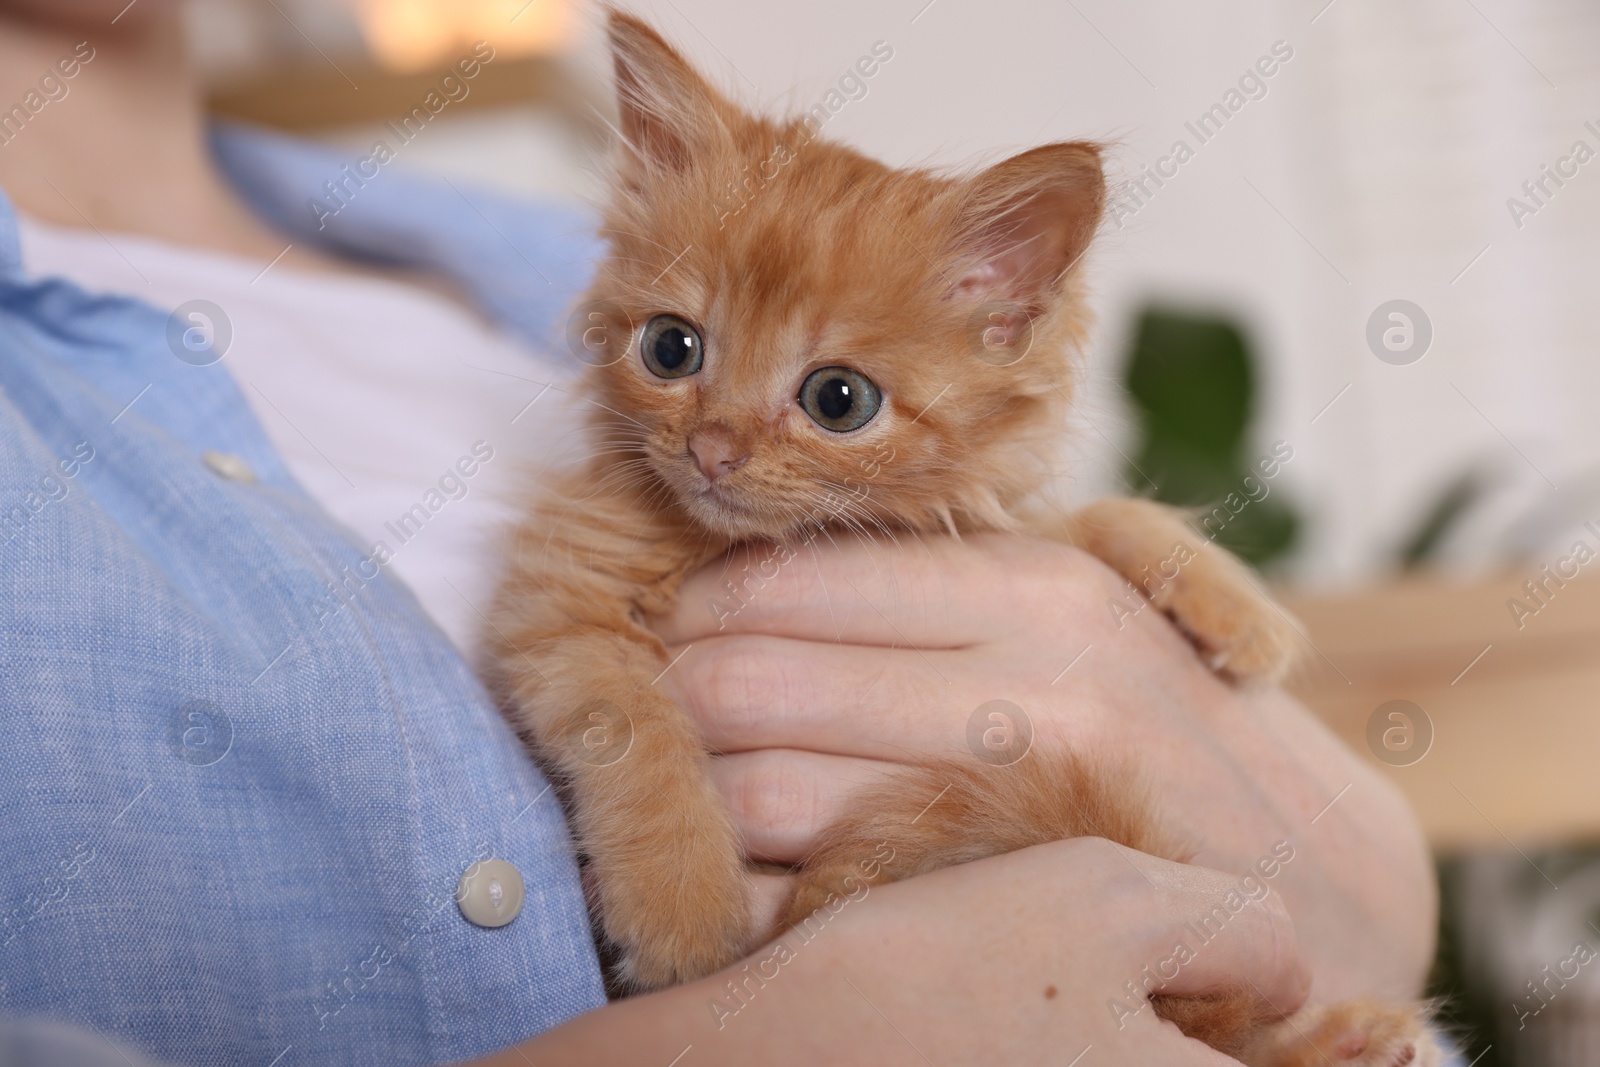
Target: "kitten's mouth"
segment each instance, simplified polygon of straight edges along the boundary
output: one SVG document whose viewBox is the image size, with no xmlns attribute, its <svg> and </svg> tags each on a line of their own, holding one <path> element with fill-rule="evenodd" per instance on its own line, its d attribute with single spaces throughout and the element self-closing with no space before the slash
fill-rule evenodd
<svg viewBox="0 0 1600 1067">
<path fill-rule="evenodd" d="M 734 495 L 714 482 L 700 488 L 697 494 L 697 499 L 716 509 L 726 510 L 742 514 L 752 514 L 751 509 L 734 499 Z"/>
<path fill-rule="evenodd" d="M 777 519 L 772 508 L 759 506 L 751 500 L 750 487 L 730 486 L 725 478 L 710 481 L 696 471 L 675 465 L 659 471 L 660 476 L 672 489 L 679 506 L 699 525 L 733 539 L 761 538 L 777 535 L 784 524 Z"/>
<path fill-rule="evenodd" d="M 701 485 L 679 496 L 683 504 L 695 520 L 704 526 L 734 538 L 743 538 L 771 536 L 774 523 L 770 514 L 739 499 L 739 494 L 716 483 Z"/>
</svg>

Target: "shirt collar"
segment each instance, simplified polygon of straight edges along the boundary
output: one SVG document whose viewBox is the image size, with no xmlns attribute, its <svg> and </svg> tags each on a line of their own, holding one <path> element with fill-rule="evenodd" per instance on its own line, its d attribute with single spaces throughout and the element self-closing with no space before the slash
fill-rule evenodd
<svg viewBox="0 0 1600 1067">
<path fill-rule="evenodd" d="M 560 344 L 565 316 L 576 296 L 587 286 L 602 249 L 594 216 L 571 208 L 522 200 L 465 183 L 404 170 L 406 145 L 390 129 L 365 152 L 344 152 L 240 124 L 218 123 L 211 130 L 211 147 L 219 166 L 263 218 L 293 238 L 356 257 L 438 273 L 455 282 L 491 318 L 529 343 L 542 347 Z"/>
<path fill-rule="evenodd" d="M 587 286 L 602 250 L 593 215 L 570 207 L 526 201 L 475 186 L 396 168 L 406 146 L 390 130 L 365 153 L 343 153 L 313 143 L 237 123 L 216 123 L 210 131 L 211 152 L 223 173 L 263 219 L 292 238 L 349 256 L 442 274 L 473 299 L 487 316 L 529 344 L 545 350 L 562 344 L 564 318 L 576 296 Z M 0 279 L 20 279 L 22 268 L 16 211 L 0 189 Z"/>
</svg>

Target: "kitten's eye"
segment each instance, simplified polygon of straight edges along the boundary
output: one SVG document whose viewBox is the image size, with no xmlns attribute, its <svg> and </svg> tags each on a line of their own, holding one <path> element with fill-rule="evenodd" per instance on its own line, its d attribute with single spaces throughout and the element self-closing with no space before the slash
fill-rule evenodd
<svg viewBox="0 0 1600 1067">
<path fill-rule="evenodd" d="M 641 353 L 644 364 L 655 375 L 662 378 L 678 378 L 694 374 L 701 368 L 703 356 L 702 342 L 698 331 L 684 319 L 670 314 L 661 314 L 647 321 L 641 336 Z"/>
<path fill-rule="evenodd" d="M 816 423 L 826 429 L 842 433 L 857 429 L 871 420 L 880 408 L 881 396 L 875 385 L 863 375 L 851 369 L 840 367 L 830 367 L 815 371 L 803 382 L 798 398 L 801 406 Z"/>
</svg>

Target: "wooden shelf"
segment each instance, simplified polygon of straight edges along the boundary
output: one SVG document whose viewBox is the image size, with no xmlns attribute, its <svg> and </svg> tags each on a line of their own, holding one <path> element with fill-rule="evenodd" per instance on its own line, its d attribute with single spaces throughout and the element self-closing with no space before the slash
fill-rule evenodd
<svg viewBox="0 0 1600 1067">
<path fill-rule="evenodd" d="M 329 64 L 284 68 L 213 89 L 208 95 L 208 110 L 213 114 L 291 131 L 314 131 L 331 127 L 398 120 L 420 104 L 430 91 L 438 91 L 444 70 L 405 74 L 388 71 L 360 58 L 342 57 L 337 68 Z M 601 125 L 589 109 L 599 103 L 592 90 L 576 81 L 569 67 L 550 57 L 501 57 L 481 66 L 478 76 L 464 83 L 470 90 L 465 98 L 448 106 L 454 112 L 528 103 L 548 106 L 582 126 Z"/>
<path fill-rule="evenodd" d="M 1359 752 L 1368 753 L 1367 724 L 1375 709 L 1391 699 L 1409 700 L 1422 708 L 1433 724 L 1433 744 L 1425 756 L 1410 766 L 1393 767 L 1371 758 L 1411 799 L 1435 848 L 1445 852 L 1480 846 L 1533 845 L 1600 837 L 1600 581 L 1584 575 L 1568 582 L 1519 628 L 1507 602 L 1514 597 L 1531 604 L 1522 587 L 1531 574 L 1464 586 L 1419 579 L 1339 598 L 1285 595 L 1286 607 L 1300 619 L 1316 650 L 1290 687 Z"/>
</svg>

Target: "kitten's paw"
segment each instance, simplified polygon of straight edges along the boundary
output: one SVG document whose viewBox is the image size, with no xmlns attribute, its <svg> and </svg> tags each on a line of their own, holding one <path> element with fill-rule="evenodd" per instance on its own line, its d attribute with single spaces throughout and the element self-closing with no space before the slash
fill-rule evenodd
<svg viewBox="0 0 1600 1067">
<path fill-rule="evenodd" d="M 608 875 L 595 872 L 593 885 L 603 928 L 620 953 L 618 977 L 630 988 L 642 991 L 664 987 L 710 975 L 743 955 L 749 940 L 747 881 L 737 840 L 723 819 L 702 824 L 700 833 L 679 829 L 679 840 L 658 840 L 653 850 L 634 855 L 627 863 L 607 863 Z"/>
<path fill-rule="evenodd" d="M 1362 1002 L 1349 1002 L 1328 1007 L 1308 1009 L 1272 1026 L 1256 1037 L 1240 1058 L 1249 1067 L 1442 1067 L 1446 1054 L 1415 1010 Z"/>
<path fill-rule="evenodd" d="M 1293 623 L 1256 587 L 1246 566 L 1184 521 L 1181 512 L 1150 501 L 1110 498 L 1091 504 L 1068 517 L 1064 539 L 1103 560 L 1172 619 L 1195 644 L 1212 668 L 1241 682 L 1268 683 L 1281 680 L 1291 666 L 1301 644 Z"/>
<path fill-rule="evenodd" d="M 1172 617 L 1179 629 L 1194 642 L 1210 668 L 1240 682 L 1266 684 L 1281 681 L 1293 664 L 1300 647 L 1300 637 L 1285 614 L 1252 584 L 1244 565 L 1214 547 L 1206 547 L 1181 569 L 1178 576 L 1152 592 L 1155 604 Z"/>
</svg>

